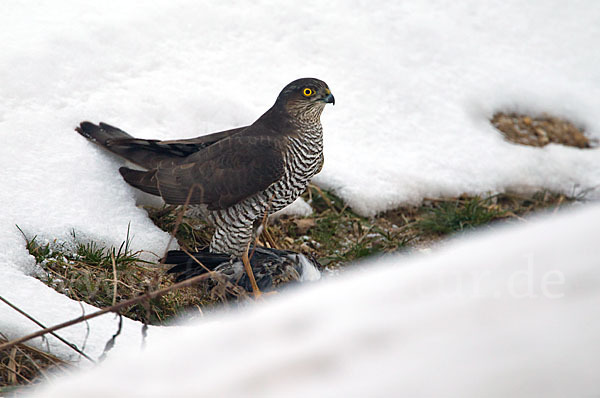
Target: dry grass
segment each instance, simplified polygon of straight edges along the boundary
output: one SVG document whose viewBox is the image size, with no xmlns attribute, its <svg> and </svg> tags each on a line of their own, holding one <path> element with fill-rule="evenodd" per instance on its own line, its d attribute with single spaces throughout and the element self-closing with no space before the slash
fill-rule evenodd
<svg viewBox="0 0 600 398">
<path fill-rule="evenodd" d="M 74 252 L 57 243 L 38 244 L 36 237 L 30 238 L 26 237 L 28 250 L 35 258 L 45 273 L 38 277 L 47 285 L 77 301 L 82 301 L 101 308 L 114 304 L 172 284 L 172 278 L 164 273 L 164 266 L 139 260 L 140 252 L 131 252 L 128 247 L 129 236 L 118 249 L 101 247 L 94 242 L 78 243 Z M 169 319 L 179 314 L 187 308 L 201 307 L 206 304 L 198 293 L 198 289 L 189 287 L 173 291 L 143 304 L 137 304 L 125 310 L 122 315 L 149 324 L 164 324 Z"/>
<path fill-rule="evenodd" d="M 72 365 L 50 354 L 24 344 L 19 344 L 6 351 L 0 351 L 0 396 L 13 397 L 17 397 L 28 392 L 23 386 L 29 386 L 48 379 L 55 372 L 63 372 L 72 367 Z M 0 344 L 8 341 L 4 336 L 0 334 Z"/>
</svg>

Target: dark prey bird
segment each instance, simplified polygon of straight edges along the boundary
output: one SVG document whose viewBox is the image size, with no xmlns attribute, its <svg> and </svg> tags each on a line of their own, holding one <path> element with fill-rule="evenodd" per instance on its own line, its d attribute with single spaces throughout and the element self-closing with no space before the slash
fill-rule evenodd
<svg viewBox="0 0 600 398">
<path fill-rule="evenodd" d="M 305 189 L 311 178 L 321 170 L 323 163 L 323 132 L 319 117 L 327 103 L 334 103 L 334 98 L 325 82 L 311 77 L 292 81 L 280 93 L 274 105 L 251 125 L 190 139 L 166 141 L 138 139 L 115 127 L 102 123 L 98 125 L 83 121 L 76 131 L 95 143 L 144 169 L 143 172 L 122 166 L 119 170 L 126 182 L 142 191 L 159 196 L 168 204 L 181 205 L 188 203 L 191 210 L 207 217 L 214 224 L 216 229 L 210 244 L 210 252 L 223 253 L 247 259 L 247 250 L 253 234 L 254 223 L 261 220 L 266 212 L 273 213 L 292 203 Z M 250 276 L 250 261 L 243 261 Z"/>
<path fill-rule="evenodd" d="M 205 249 L 192 254 L 193 258 L 187 253 L 179 250 L 169 251 L 165 259 L 165 263 L 174 265 L 168 272 L 176 275 L 176 282 L 185 280 L 212 271 L 220 277 L 210 285 L 210 293 L 218 298 L 225 298 L 238 296 L 244 292 L 252 292 L 252 287 L 249 277 L 245 274 L 243 265 L 240 260 L 231 260 L 229 255 L 225 254 L 211 253 Z M 316 268 L 320 265 L 314 258 L 290 251 L 264 248 L 251 246 L 250 250 L 253 254 L 250 259 L 257 285 L 261 291 L 269 291 L 280 285 L 299 281 L 311 277 L 304 274 L 308 268 Z M 225 280 L 230 284 L 217 283 Z M 199 261 L 204 266 L 200 266 L 195 260 Z"/>
</svg>

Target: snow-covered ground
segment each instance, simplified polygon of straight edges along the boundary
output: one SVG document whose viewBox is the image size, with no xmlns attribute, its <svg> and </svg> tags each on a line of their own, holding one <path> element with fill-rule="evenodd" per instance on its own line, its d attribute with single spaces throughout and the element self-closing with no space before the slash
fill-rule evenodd
<svg viewBox="0 0 600 398">
<path fill-rule="evenodd" d="M 487 121 L 495 111 L 551 112 L 583 126 L 590 137 L 600 139 L 600 49 L 600 6 L 594 1 L 480 1 L 474 0 L 422 2 L 319 0 L 285 3 L 267 0 L 243 4 L 231 1 L 82 2 L 64 0 L 49 2 L 4 2 L 0 14 L 0 277 L 0 293 L 48 325 L 81 315 L 81 307 L 29 276 L 36 268 L 16 224 L 31 238 L 70 241 L 72 230 L 79 237 L 118 246 L 125 238 L 129 222 L 133 236 L 132 248 L 146 250 L 148 258 L 163 254 L 169 236 L 156 228 L 136 204 L 135 191 L 124 183 L 117 171 L 119 160 L 99 150 L 72 131 L 81 120 L 108 122 L 140 137 L 161 138 L 191 137 L 252 122 L 270 106 L 283 86 L 296 78 L 310 76 L 326 80 L 336 97 L 336 106 L 326 108 L 322 119 L 325 132 L 325 167 L 315 182 L 336 192 L 357 212 L 368 215 L 425 197 L 517 189 L 545 188 L 574 194 L 591 190 L 587 197 L 597 198 L 600 181 L 600 149 L 584 150 L 551 145 L 540 149 L 507 144 Z M 37 328 L 0 303 L 0 331 L 14 337 Z M 106 316 L 97 321 L 86 346 L 90 354 L 98 355 L 115 323 Z M 127 322 L 122 341 L 139 339 L 139 325 Z M 70 328 L 62 332 L 75 342 L 83 341 L 85 329 Z M 67 358 L 73 353 L 51 342 L 56 353 Z"/>
<path fill-rule="evenodd" d="M 600 234 L 600 206 L 596 205 L 526 224 L 453 242 L 434 254 L 409 258 L 395 257 L 336 279 L 283 294 L 243 312 L 205 318 L 202 322 L 158 335 L 142 353 L 137 345 L 90 371 L 64 378 L 38 392 L 38 397 L 161 397 L 236 396 L 287 397 L 325 396 L 530 397 L 589 397 L 599 395 L 598 371 L 600 367 L 600 248 L 596 239 Z"/>
</svg>

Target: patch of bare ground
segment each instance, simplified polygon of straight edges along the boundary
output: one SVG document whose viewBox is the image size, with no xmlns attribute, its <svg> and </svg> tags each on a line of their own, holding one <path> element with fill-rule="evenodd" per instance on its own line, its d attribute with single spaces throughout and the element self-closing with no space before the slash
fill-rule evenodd
<svg viewBox="0 0 600 398">
<path fill-rule="evenodd" d="M 311 185 L 303 197 L 315 210 L 310 217 L 284 216 L 270 221 L 257 242 L 265 246 L 291 250 L 310 255 L 318 259 L 323 268 L 339 270 L 352 261 L 367 257 L 417 248 L 425 248 L 454 233 L 475 228 L 488 228 L 499 220 L 522 223 L 529 214 L 543 209 L 552 208 L 556 210 L 575 200 L 564 195 L 543 191 L 531 195 L 499 194 L 484 197 L 462 196 L 457 198 L 427 199 L 419 206 L 405 206 L 368 218 L 359 216 L 346 206 L 340 198 Z M 200 221 L 185 219 L 176 236 L 179 244 L 191 250 L 207 246 L 212 232 L 211 227 Z M 151 217 L 160 228 L 171 225 L 175 215 L 171 212 L 149 209 Z"/>
<path fill-rule="evenodd" d="M 362 258 L 418 248 L 425 248 L 454 233 L 475 228 L 488 228 L 499 220 L 522 222 L 530 213 L 547 208 L 558 209 L 575 200 L 559 194 L 540 192 L 533 195 L 500 194 L 483 197 L 463 197 L 440 199 L 428 199 L 418 206 L 406 206 L 368 218 L 359 216 L 346 206 L 339 197 L 311 185 L 303 197 L 315 210 L 310 217 L 284 216 L 270 221 L 257 241 L 260 245 L 290 250 L 310 255 L 318 260 L 324 270 L 341 270 L 346 265 Z M 170 266 L 140 261 L 138 252 L 131 252 L 128 246 L 129 236 L 118 249 L 101 247 L 92 242 L 78 243 L 76 253 L 70 252 L 56 244 L 39 244 L 35 237 L 26 237 L 28 249 L 45 272 L 38 277 L 49 286 L 75 300 L 80 300 L 98 307 L 106 307 L 173 284 L 173 277 L 164 272 Z M 248 297 L 245 293 L 213 278 L 196 286 L 176 290 L 143 304 L 137 304 L 121 312 L 124 316 L 150 324 L 166 324 L 186 310 L 200 314 L 216 304 Z M 207 246 L 212 235 L 212 227 L 200 220 L 184 217 L 174 236 L 181 247 L 193 252 Z M 152 220 L 165 231 L 173 232 L 180 211 L 176 207 L 169 206 L 158 209 L 152 208 L 147 209 Z"/>
<path fill-rule="evenodd" d="M 574 201 L 574 199 L 544 191 L 531 195 L 499 194 L 482 197 L 462 196 L 457 198 L 427 199 L 419 206 L 406 206 L 382 213 L 375 217 L 367 218 L 359 216 L 343 205 L 342 200 L 332 194 L 311 188 L 305 199 L 309 201 L 315 210 L 313 215 L 305 218 L 291 217 L 283 217 L 270 223 L 268 230 L 272 240 L 279 247 L 313 255 L 325 268 L 338 269 L 355 260 L 374 255 L 383 255 L 406 250 L 426 248 L 452 234 L 475 228 L 490 228 L 495 222 L 502 220 L 508 222 L 523 222 L 530 213 L 549 208 L 556 210 Z"/>
<path fill-rule="evenodd" d="M 597 146 L 598 143 L 588 138 L 582 128 L 576 126 L 570 121 L 549 115 L 545 114 L 537 117 L 513 113 L 509 113 L 497 112 L 490 121 L 504 136 L 509 141 L 517 144 L 540 147 L 553 143 L 580 148 L 589 148 Z"/>
<path fill-rule="evenodd" d="M 426 248 L 452 234 L 475 228 L 490 228 L 500 220 L 517 223 L 526 222 L 528 215 L 541 210 L 557 211 L 578 199 L 543 191 L 533 195 L 499 194 L 482 197 L 462 196 L 457 198 L 427 199 L 419 206 L 405 206 L 368 218 L 357 215 L 332 193 L 310 186 L 303 197 L 315 210 L 310 217 L 285 216 L 270 221 L 259 240 L 259 244 L 308 254 L 319 260 L 323 270 L 342 272 L 346 265 L 363 258 L 414 249 Z M 165 273 L 167 266 L 140 261 L 138 252 L 131 252 L 128 247 L 128 235 L 120 248 L 103 248 L 92 242 L 79 243 L 75 253 L 63 250 L 59 244 L 40 244 L 35 237 L 26 237 L 28 249 L 45 273 L 39 278 L 46 284 L 76 300 L 80 300 L 99 307 L 106 307 L 173 284 L 173 278 Z M 201 316 L 203 312 L 225 302 L 236 303 L 249 297 L 246 292 L 233 289 L 225 282 L 210 279 L 190 287 L 173 290 L 162 296 L 124 309 L 121 313 L 126 316 L 150 324 L 165 325 L 183 314 Z M 69 365 L 52 356 L 20 344 L 13 349 L 0 352 L 0 393 L 8 394 L 11 390 L 43 378 L 47 368 Z M 213 229 L 201 220 L 184 217 L 175 235 L 179 245 L 193 251 L 207 245 Z M 172 232 L 179 214 L 178 208 L 168 206 L 160 209 L 151 208 L 147 209 L 153 221 L 166 231 Z M 215 296 L 215 290 L 224 293 Z"/>
</svg>

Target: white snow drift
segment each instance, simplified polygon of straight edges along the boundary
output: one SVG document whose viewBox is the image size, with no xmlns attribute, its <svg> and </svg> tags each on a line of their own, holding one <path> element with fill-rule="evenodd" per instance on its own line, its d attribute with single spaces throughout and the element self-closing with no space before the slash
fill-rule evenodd
<svg viewBox="0 0 600 398">
<path fill-rule="evenodd" d="M 85 2 L 65 0 L 49 2 L 12 2 L 3 4 L 0 21 L 3 48 L 0 57 L 0 293 L 49 325 L 80 314 L 79 306 L 27 276 L 36 270 L 17 225 L 30 237 L 46 240 L 72 241 L 71 235 L 118 247 L 131 224 L 133 250 L 144 249 L 149 259 L 164 253 L 169 237 L 153 225 L 143 210 L 135 207 L 135 191 L 126 185 L 117 172 L 119 161 L 85 141 L 72 130 L 82 120 L 110 122 L 141 138 L 189 137 L 251 123 L 270 106 L 283 86 L 295 78 L 313 76 L 327 81 L 336 97 L 336 106 L 324 110 L 325 166 L 315 182 L 338 193 L 358 213 L 368 215 L 427 197 L 492 191 L 546 189 L 596 197 L 600 179 L 600 152 L 550 145 L 541 149 L 507 144 L 487 121 L 496 110 L 548 113 L 569 118 L 583 127 L 590 138 L 600 139 L 600 51 L 600 8 L 592 1 L 475 1 L 402 2 L 329 0 L 286 3 L 266 0 L 249 4 L 227 1 Z M 13 337 L 36 328 L 5 306 L 0 304 L 0 330 Z M 97 356 L 107 337 L 104 332 L 87 340 L 89 353 Z M 108 333 L 115 325 L 108 319 L 94 329 Z M 83 329 L 69 334 L 74 342 L 84 341 Z M 138 325 L 132 324 L 131 339 L 138 339 Z M 63 358 L 72 354 L 51 344 Z"/>
<path fill-rule="evenodd" d="M 373 266 L 367 265 L 340 279 L 281 295 L 251 310 L 208 319 L 189 327 L 166 331 L 142 352 L 136 346 L 126 354 L 112 357 L 94 370 L 60 380 L 38 392 L 40 397 L 66 397 L 255 396 L 476 396 L 596 396 L 600 391 L 596 375 L 600 365 L 600 316 L 600 269 L 599 265 L 600 207 L 596 206 L 481 236 L 471 236 L 449 245 L 434 255 L 405 258 L 397 256 Z"/>
</svg>

